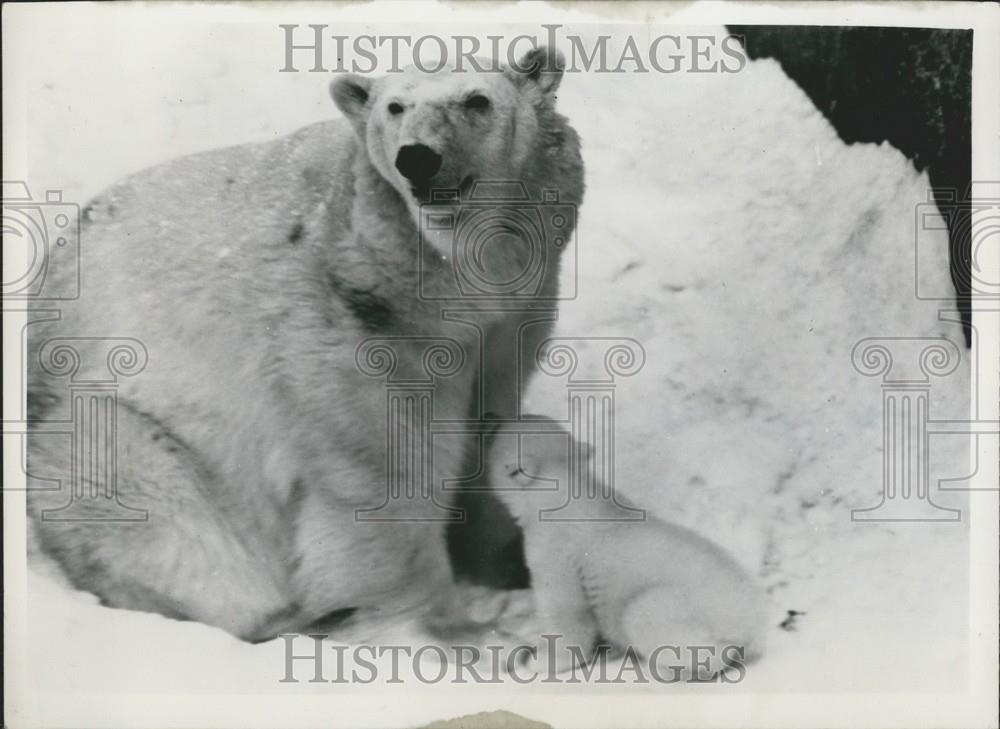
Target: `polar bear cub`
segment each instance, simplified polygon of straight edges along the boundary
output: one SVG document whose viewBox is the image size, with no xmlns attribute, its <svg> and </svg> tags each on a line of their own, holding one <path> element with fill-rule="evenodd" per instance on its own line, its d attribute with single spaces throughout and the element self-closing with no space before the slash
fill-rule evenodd
<svg viewBox="0 0 1000 729">
<path fill-rule="evenodd" d="M 517 424 L 504 424 L 495 433 L 491 461 L 491 484 L 524 531 L 527 564 L 530 571 L 540 634 L 559 635 L 566 646 L 553 660 L 559 671 L 587 656 L 600 638 L 618 649 L 631 649 L 647 659 L 664 653 L 663 645 L 676 649 L 662 657 L 677 661 L 677 653 L 708 646 L 714 671 L 736 656 L 747 662 L 759 656 L 763 649 L 763 595 L 750 574 L 719 546 L 690 530 L 648 515 L 643 521 L 622 521 L 610 501 L 588 500 L 586 520 L 558 521 L 558 508 L 567 502 L 570 436 L 518 434 Z M 538 660 L 547 666 L 551 656 L 542 656 L 559 644 L 548 640 L 540 642 Z"/>
</svg>

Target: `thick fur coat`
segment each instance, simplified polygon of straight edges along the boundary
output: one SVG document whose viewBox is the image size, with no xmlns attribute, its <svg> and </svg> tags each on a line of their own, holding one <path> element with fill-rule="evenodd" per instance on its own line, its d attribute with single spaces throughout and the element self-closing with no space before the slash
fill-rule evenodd
<svg viewBox="0 0 1000 729">
<path fill-rule="evenodd" d="M 510 418 L 533 364 L 534 345 L 549 333 L 550 322 L 522 329 L 519 315 L 475 298 L 461 303 L 475 325 L 442 315 L 455 286 L 449 242 L 432 236 L 419 246 L 418 214 L 432 187 L 457 188 L 464 197 L 481 180 L 519 180 L 534 201 L 546 190 L 557 190 L 561 203 L 580 204 L 584 175 L 577 135 L 554 107 L 562 66 L 559 55 L 538 49 L 506 73 L 425 74 L 415 70 L 381 78 L 337 77 L 330 92 L 347 119 L 314 125 L 272 142 L 232 147 L 178 159 L 134 175 L 101 194 L 84 209 L 81 227 L 82 295 L 56 319 L 40 320 L 29 328 L 29 406 L 37 419 L 69 418 L 67 381 L 44 366 L 45 344 L 54 337 L 133 337 L 149 351 L 143 372 L 118 382 L 117 489 L 119 502 L 149 512 L 145 522 L 113 522 L 114 500 L 90 498 L 76 504 L 90 519 L 63 521 L 40 516 L 67 503 L 73 453 L 68 439 L 36 434 L 29 439 L 29 474 L 61 489 L 29 491 L 31 529 L 42 550 L 56 559 L 74 584 L 97 594 L 106 604 L 202 621 L 253 641 L 352 614 L 360 622 L 430 610 L 452 583 L 443 522 L 434 521 L 374 522 L 357 520 L 357 510 L 375 508 L 386 499 L 386 382 L 359 369 L 358 346 L 370 336 L 394 338 L 400 376 L 418 373 L 428 337 L 446 337 L 462 345 L 461 369 L 436 385 L 433 408 L 437 418 L 477 420 L 489 413 Z M 434 479 L 467 476 L 473 439 L 456 437 L 434 443 Z M 485 253 L 481 263 L 498 281 L 522 264 L 526 249 L 515 241 Z M 400 164 L 403 147 L 433 151 L 441 165 L 429 175 Z M 539 294 L 545 308 L 557 286 L 558 267 L 550 260 Z M 105 362 L 82 339 L 79 378 Z M 485 339 L 517 342 L 481 363 Z"/>
</svg>

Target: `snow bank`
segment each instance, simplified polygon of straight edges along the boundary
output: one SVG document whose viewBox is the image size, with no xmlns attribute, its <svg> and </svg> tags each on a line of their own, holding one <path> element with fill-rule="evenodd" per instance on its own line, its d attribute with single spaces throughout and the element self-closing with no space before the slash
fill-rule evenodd
<svg viewBox="0 0 1000 729">
<path fill-rule="evenodd" d="M 580 297 L 562 307 L 557 336 L 629 336 L 641 342 L 648 358 L 642 372 L 616 385 L 617 487 L 654 512 L 712 535 L 761 575 L 771 592 L 774 610 L 772 645 L 790 661 L 814 663 L 805 646 L 848 671 L 833 675 L 817 665 L 802 673 L 774 657 L 757 671 L 814 686 L 860 686 L 891 667 L 902 685 L 911 685 L 922 665 L 903 646 L 918 646 L 958 659 L 965 641 L 966 535 L 963 524 L 864 524 L 851 522 L 851 509 L 876 505 L 882 488 L 882 398 L 879 380 L 862 377 L 851 365 L 851 348 L 864 337 L 947 337 L 961 346 L 960 328 L 938 320 L 937 302 L 917 301 L 914 295 L 915 206 L 927 199 L 928 180 L 889 145 L 846 145 L 775 61 L 752 62 L 740 75 L 672 76 L 591 77 L 559 99 L 583 135 L 589 186 L 581 217 Z M 967 415 L 967 361 L 956 373 L 932 386 L 933 417 Z M 932 462 L 940 477 L 966 476 L 964 442 L 933 442 Z M 563 384 L 537 379 L 527 408 L 565 417 Z M 940 287 L 947 283 L 947 239 L 935 239 L 936 266 L 920 273 Z M 801 613 L 796 637 L 777 627 L 790 609 Z M 957 505 L 954 495 L 935 497 L 940 504 Z"/>
</svg>

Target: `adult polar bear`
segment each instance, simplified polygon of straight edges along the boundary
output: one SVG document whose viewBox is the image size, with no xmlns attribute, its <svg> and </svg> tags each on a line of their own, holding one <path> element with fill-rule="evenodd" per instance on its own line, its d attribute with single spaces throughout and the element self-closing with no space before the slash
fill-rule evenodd
<svg viewBox="0 0 1000 729">
<path fill-rule="evenodd" d="M 584 189 L 578 135 L 553 107 L 564 64 L 559 54 L 540 47 L 502 73 L 424 73 L 414 70 L 373 80 L 353 75 L 337 77 L 330 93 L 348 121 L 317 124 L 270 143 L 234 147 L 182 158 L 132 176 L 101 195 L 83 212 L 81 298 L 63 309 L 61 319 L 36 322 L 29 332 L 29 405 L 33 418 L 65 417 L 71 405 L 45 343 L 70 336 L 85 351 L 94 338 L 128 336 L 142 341 L 150 355 L 144 372 L 119 384 L 117 488 L 121 503 L 148 511 L 148 522 L 114 522 L 115 501 L 81 498 L 75 520 L 43 519 L 39 514 L 65 505 L 66 491 L 30 490 L 29 507 L 33 537 L 74 582 L 111 605 L 213 624 L 252 641 L 353 611 L 358 622 L 395 613 L 416 614 L 449 593 L 452 577 L 442 521 L 362 522 L 355 514 L 385 501 L 386 384 L 359 371 L 355 350 L 369 336 L 395 337 L 400 368 L 418 367 L 429 336 L 459 342 L 466 359 L 458 372 L 440 381 L 434 397 L 434 416 L 463 419 L 490 411 L 512 416 L 518 364 L 511 349 L 480 366 L 480 336 L 510 343 L 524 316 L 474 298 L 462 302 L 476 326 L 442 317 L 442 302 L 419 291 L 449 294 L 454 288 L 450 242 L 433 238 L 429 249 L 418 245 L 418 210 L 433 188 L 458 188 L 464 196 L 478 180 L 520 180 L 533 201 L 557 189 L 561 203 L 579 204 Z M 34 478 L 71 480 L 71 450 L 67 441 L 34 433 L 29 440 L 28 471 Z M 479 260 L 490 281 L 507 281 L 522 271 L 531 243 L 508 236 L 503 247 L 488 246 Z M 434 479 L 462 477 L 470 469 L 469 438 L 435 441 Z M 535 346 L 551 327 L 543 322 L 522 330 L 527 373 Z M 550 260 L 539 292 L 549 307 L 558 279 Z M 95 353 L 82 351 L 80 377 Z"/>
</svg>

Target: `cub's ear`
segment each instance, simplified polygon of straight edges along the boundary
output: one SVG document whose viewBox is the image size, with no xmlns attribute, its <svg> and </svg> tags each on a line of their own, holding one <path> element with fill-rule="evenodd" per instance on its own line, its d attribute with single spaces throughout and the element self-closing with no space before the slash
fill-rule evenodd
<svg viewBox="0 0 1000 729">
<path fill-rule="evenodd" d="M 334 79 L 331 83 L 329 88 L 331 97 L 340 111 L 357 127 L 365 123 L 370 112 L 370 102 L 373 80 L 366 77 L 354 74 L 348 74 Z"/>
<path fill-rule="evenodd" d="M 509 78 L 517 85 L 536 84 L 542 93 L 547 96 L 553 95 L 560 85 L 565 67 L 565 58 L 561 51 L 545 46 L 541 46 L 528 51 L 523 55 L 519 61 L 513 64 L 506 70 Z"/>
</svg>

